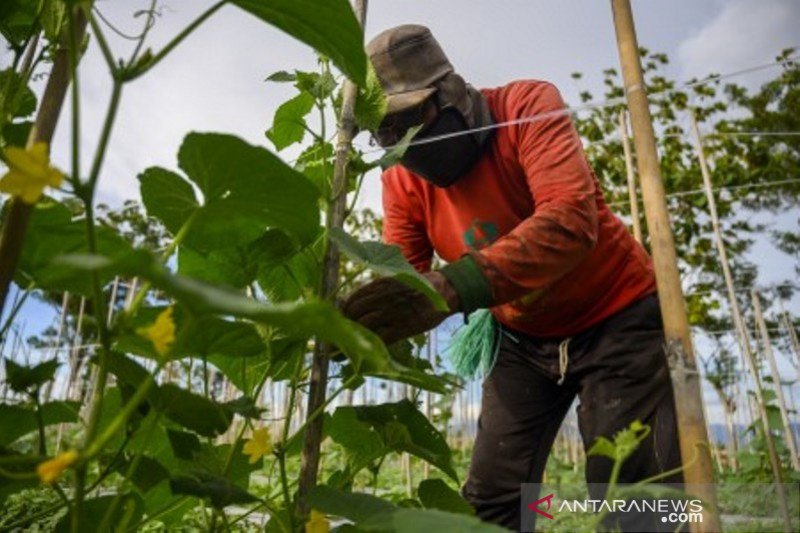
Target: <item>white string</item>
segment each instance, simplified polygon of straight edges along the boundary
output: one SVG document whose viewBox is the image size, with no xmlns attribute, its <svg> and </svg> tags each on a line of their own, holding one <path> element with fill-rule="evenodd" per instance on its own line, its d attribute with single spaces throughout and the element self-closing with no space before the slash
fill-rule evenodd
<svg viewBox="0 0 800 533">
<path fill-rule="evenodd" d="M 724 186 L 712 188 L 713 192 L 728 190 L 734 190 L 752 188 L 760 188 L 778 186 L 800 182 L 800 177 L 791 179 L 779 180 L 761 183 L 738 185 L 728 186 Z M 688 196 L 696 194 L 704 193 L 706 189 L 694 189 L 692 190 L 680 191 L 667 194 L 667 198 Z M 607 204 L 610 207 L 614 207 L 628 205 L 629 201 L 619 201 Z M 640 197 L 639 201 L 641 204 L 642 200 Z"/>
<path fill-rule="evenodd" d="M 626 103 L 626 98 L 622 96 L 598 102 L 588 103 L 579 106 L 569 107 L 540 114 L 468 129 L 466 130 L 429 137 L 410 142 L 407 146 L 415 146 L 432 143 L 451 138 L 520 124 L 533 123 L 550 118 L 576 114 L 583 111 L 603 108 Z M 655 92 L 650 95 L 659 95 L 658 100 L 662 100 L 668 96 L 677 92 L 682 89 L 689 88 L 745 74 L 783 64 L 796 59 L 800 59 L 800 55 L 795 55 L 784 59 L 720 75 L 712 75 L 702 79 L 684 83 L 673 89 Z M 369 154 L 379 152 L 390 151 L 399 145 L 363 150 L 362 154 Z M 358 148 L 365 147 L 353 144 Z"/>
</svg>

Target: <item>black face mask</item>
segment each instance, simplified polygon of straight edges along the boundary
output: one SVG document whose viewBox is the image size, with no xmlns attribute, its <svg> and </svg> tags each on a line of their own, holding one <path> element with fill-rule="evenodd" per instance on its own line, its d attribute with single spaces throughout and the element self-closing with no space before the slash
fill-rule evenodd
<svg viewBox="0 0 800 533">
<path fill-rule="evenodd" d="M 448 187 L 454 183 L 474 166 L 483 154 L 484 148 L 490 136 L 485 136 L 482 143 L 477 133 L 468 133 L 430 142 L 410 146 L 400 160 L 403 166 L 439 187 Z M 469 127 L 461 114 L 456 108 L 447 107 L 440 110 L 436 120 L 414 137 L 414 141 L 467 131 Z"/>
</svg>

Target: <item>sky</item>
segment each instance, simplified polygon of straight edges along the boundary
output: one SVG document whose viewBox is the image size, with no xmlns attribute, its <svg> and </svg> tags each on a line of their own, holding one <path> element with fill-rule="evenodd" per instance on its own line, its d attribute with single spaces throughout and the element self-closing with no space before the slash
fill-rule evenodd
<svg viewBox="0 0 800 533">
<path fill-rule="evenodd" d="M 315 58 L 309 47 L 233 6 L 225 6 L 150 73 L 126 86 L 100 181 L 99 200 L 114 205 L 138 196 L 137 174 L 153 164 L 176 169 L 176 153 L 183 137 L 189 131 L 216 131 L 236 134 L 249 142 L 273 148 L 263 136 L 278 105 L 293 94 L 291 86 L 263 81 L 274 70 L 315 69 Z M 497 86 L 521 78 L 543 79 L 557 84 L 567 102 L 577 103 L 579 90 L 602 93 L 602 70 L 619 65 L 609 2 L 596 0 L 370 0 L 366 28 L 367 40 L 389 26 L 416 22 L 430 27 L 460 74 L 477 87 Z M 632 0 L 640 45 L 669 55 L 671 62 L 666 73 L 678 80 L 738 70 L 772 61 L 781 49 L 800 44 L 800 0 Z M 109 96 L 110 78 L 96 43 L 91 42 L 81 65 L 83 151 L 84 166 L 91 160 Z M 147 44 L 156 51 L 209 6 L 212 1 L 167 0 L 160 2 L 160 15 Z M 149 5 L 149 0 L 97 0 L 97 8 L 124 34 L 138 34 L 144 19 L 133 14 Z M 761 243 L 756 248 L 765 277 L 761 281 L 784 280 L 792 264 Z M 53 161 L 63 169 L 69 168 L 69 121 L 63 118 L 53 143 Z M 359 205 L 379 209 L 380 189 L 376 174 L 367 177 Z M 127 57 L 132 43 L 105 29 L 115 55 Z M 766 70 L 734 80 L 752 88 L 775 72 Z M 779 224 L 796 224 L 797 212 L 777 219 Z M 33 305 L 25 311 L 32 321 L 43 311 Z M 570 77 L 573 72 L 585 73 L 578 83 Z M 285 156 L 289 160 L 296 152 L 287 149 Z M 7 55 L 0 59 L 0 65 L 9 64 Z"/>
</svg>

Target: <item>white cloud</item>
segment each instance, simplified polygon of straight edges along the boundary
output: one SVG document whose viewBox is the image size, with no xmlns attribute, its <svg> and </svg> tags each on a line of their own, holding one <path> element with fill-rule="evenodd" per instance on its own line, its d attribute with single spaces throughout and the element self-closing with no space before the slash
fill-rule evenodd
<svg viewBox="0 0 800 533">
<path fill-rule="evenodd" d="M 774 58 L 781 49 L 800 44 L 800 2 L 793 0 L 733 0 L 725 5 L 715 17 L 679 45 L 678 55 L 682 65 L 684 77 L 702 77 L 712 73 L 724 73 L 767 62 Z M 751 75 L 735 81 L 750 86 L 769 77 L 770 71 L 764 73 Z"/>
</svg>

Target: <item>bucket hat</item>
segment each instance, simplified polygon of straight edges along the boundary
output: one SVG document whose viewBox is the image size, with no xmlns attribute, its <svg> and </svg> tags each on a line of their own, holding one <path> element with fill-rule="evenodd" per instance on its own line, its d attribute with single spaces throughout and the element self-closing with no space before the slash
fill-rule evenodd
<svg viewBox="0 0 800 533">
<path fill-rule="evenodd" d="M 419 25 L 407 24 L 383 31 L 371 40 L 366 47 L 367 53 L 387 98 L 387 114 L 399 113 L 420 104 L 438 90 L 433 84 L 455 71 L 441 47 L 427 27 Z"/>
</svg>

